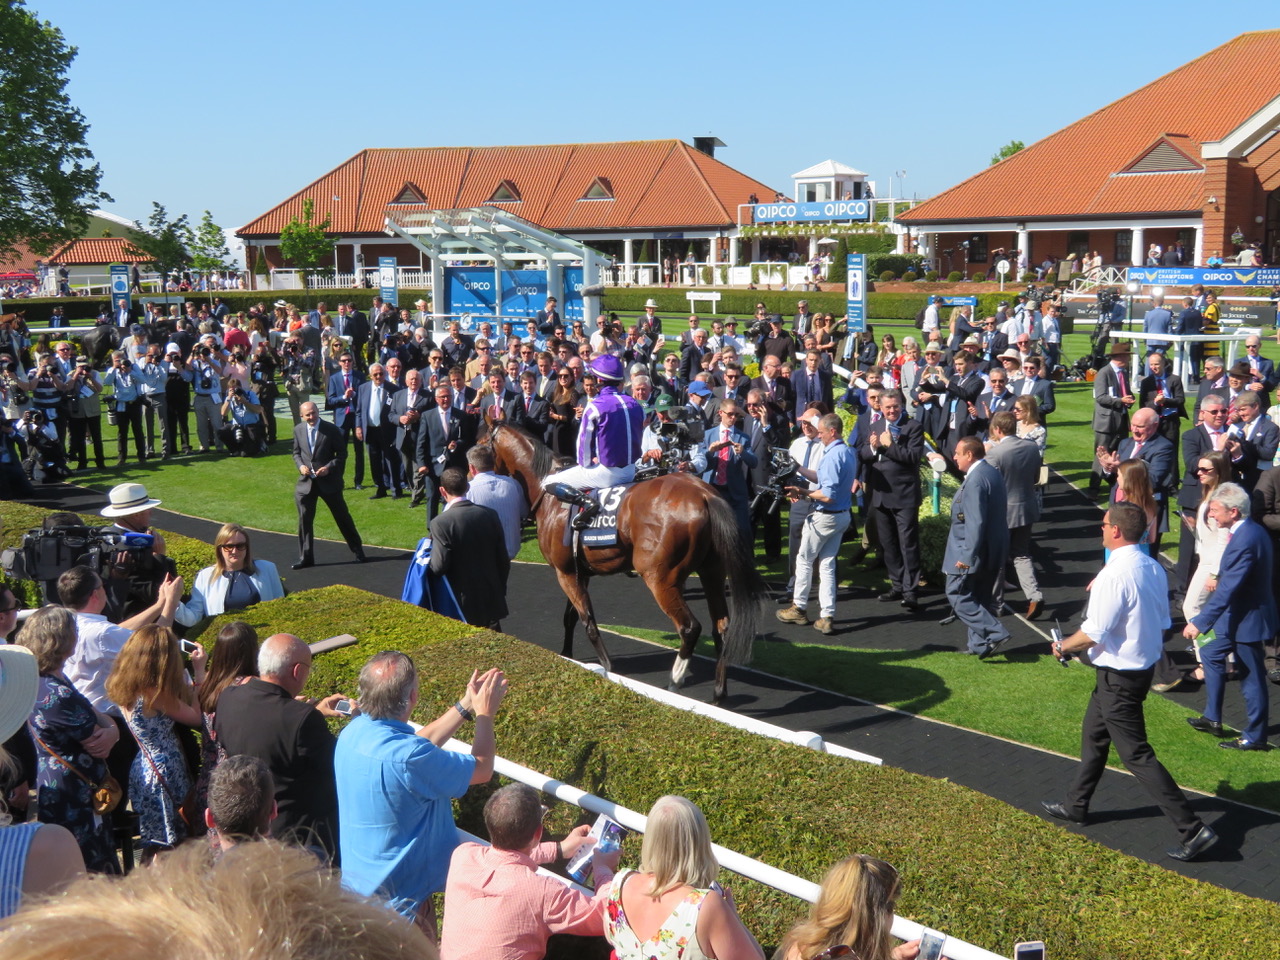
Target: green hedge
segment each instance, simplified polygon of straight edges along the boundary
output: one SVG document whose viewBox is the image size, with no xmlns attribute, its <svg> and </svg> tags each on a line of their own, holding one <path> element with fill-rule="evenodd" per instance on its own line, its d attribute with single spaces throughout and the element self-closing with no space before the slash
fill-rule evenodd
<svg viewBox="0 0 1280 960">
<path fill-rule="evenodd" d="M 188 593 L 197 572 L 214 562 L 213 550 L 210 544 L 172 532 L 161 530 L 166 546 L 167 555 L 174 560 Z M 55 511 L 17 502 L 4 502 L 0 511 L 0 549 L 19 546 L 26 531 L 40 527 L 46 517 Z M 17 581 L 0 574 L 0 581 L 12 586 L 24 606 L 37 606 L 42 602 L 37 584 L 30 581 Z M 105 526 L 111 521 L 94 513 L 80 515 L 88 526 Z"/>
<path fill-rule="evenodd" d="M 897 911 L 909 918 L 1003 954 L 1015 940 L 1044 938 L 1054 960 L 1147 960 L 1156 931 L 1176 931 L 1179 956 L 1253 960 L 1280 923 L 1280 906 L 1204 884 L 1120 853 L 955 783 L 845 759 L 754 736 L 657 704 L 607 682 L 539 647 L 446 620 L 407 605 L 340 585 L 258 605 L 246 617 L 263 636 L 283 630 L 313 641 L 343 630 L 361 638 L 357 645 L 317 657 L 307 694 L 354 693 L 357 668 L 376 651 L 396 647 L 413 655 L 423 673 L 419 722 L 437 717 L 456 697 L 473 668 L 496 665 L 508 672 L 511 691 L 496 722 L 499 752 L 510 759 L 644 813 L 662 793 L 682 794 L 702 806 L 716 842 L 816 882 L 830 864 L 856 850 L 888 859 L 902 871 L 904 884 Z M 765 946 L 773 946 L 806 906 L 761 885 L 730 877 L 743 920 Z M 457 806 L 459 825 L 483 836 L 480 809 L 495 784 L 471 790 Z M 547 829 L 557 836 L 585 818 L 577 808 L 552 801 Z M 623 863 L 638 862 L 639 837 L 628 839 Z M 217 618 L 202 636 L 209 640 L 227 618 Z"/>
<path fill-rule="evenodd" d="M 213 296 L 220 297 L 233 313 L 264 303 L 269 307 L 277 300 L 282 299 L 302 309 L 309 309 L 322 300 L 334 312 L 338 302 L 354 302 L 364 311 L 368 310 L 379 289 L 324 289 L 275 291 L 267 290 L 226 291 L 207 293 L 169 293 L 169 303 L 182 304 L 189 300 L 199 305 L 211 304 Z M 54 306 L 63 306 L 65 316 L 72 324 L 91 323 L 97 318 L 100 307 L 110 300 L 99 297 L 73 297 L 69 298 L 44 298 L 5 302 L 5 310 L 25 309 L 27 324 L 34 326 L 46 325 Z M 431 297 L 428 290 L 403 288 L 398 291 L 400 304 L 411 308 L 414 300 Z M 134 296 L 133 303 L 164 302 L 164 294 Z"/>
</svg>

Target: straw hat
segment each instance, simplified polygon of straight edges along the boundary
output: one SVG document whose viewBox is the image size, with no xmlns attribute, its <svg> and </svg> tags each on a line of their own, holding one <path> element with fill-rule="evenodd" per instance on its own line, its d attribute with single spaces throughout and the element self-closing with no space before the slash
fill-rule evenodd
<svg viewBox="0 0 1280 960">
<path fill-rule="evenodd" d="M 38 691 L 39 675 L 37 661 L 33 653 L 25 647 L 12 644 L 0 644 L 0 741 L 6 740 L 24 726 L 31 713 Z"/>
</svg>

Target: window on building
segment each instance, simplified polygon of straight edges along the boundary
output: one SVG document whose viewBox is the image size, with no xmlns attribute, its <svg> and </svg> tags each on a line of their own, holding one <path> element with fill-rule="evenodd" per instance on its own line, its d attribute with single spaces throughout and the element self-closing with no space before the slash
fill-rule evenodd
<svg viewBox="0 0 1280 960">
<path fill-rule="evenodd" d="M 402 189 L 391 202 L 393 204 L 425 204 L 426 200 L 422 191 L 411 182 L 407 182 Z"/>
<path fill-rule="evenodd" d="M 1081 260 L 1090 253 L 1089 246 L 1089 233 L 1086 231 L 1073 231 L 1068 234 L 1067 249 L 1067 254 L 1075 254 L 1077 260 Z"/>
<path fill-rule="evenodd" d="M 967 239 L 969 244 L 968 253 L 968 261 L 971 263 L 986 263 L 989 255 L 988 248 L 988 236 L 985 234 L 970 235 Z"/>
<path fill-rule="evenodd" d="M 512 181 L 508 180 L 503 180 L 495 189 L 488 202 L 492 203 L 509 202 L 521 202 L 522 198 L 518 189 Z"/>
<path fill-rule="evenodd" d="M 1128 230 L 1116 230 L 1115 238 L 1113 263 L 1120 265 L 1127 265 L 1132 263 L 1132 232 Z"/>
<path fill-rule="evenodd" d="M 606 199 L 610 200 L 614 199 L 614 194 L 609 179 L 604 177 L 596 177 L 581 199 L 590 200 Z"/>
<path fill-rule="evenodd" d="M 825 202 L 832 199 L 832 186 L 830 182 L 822 182 L 808 183 L 800 185 L 801 202 Z"/>
<path fill-rule="evenodd" d="M 1192 259 L 1195 255 L 1195 230 L 1192 228 L 1185 228 L 1179 230 L 1177 234 L 1177 241 L 1181 243 L 1183 248 L 1185 258 L 1184 263 L 1188 265 L 1192 265 Z"/>
</svg>

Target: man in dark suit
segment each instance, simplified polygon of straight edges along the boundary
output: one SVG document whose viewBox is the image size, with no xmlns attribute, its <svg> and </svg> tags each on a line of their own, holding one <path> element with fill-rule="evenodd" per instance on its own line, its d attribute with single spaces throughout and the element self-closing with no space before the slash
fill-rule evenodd
<svg viewBox="0 0 1280 960">
<path fill-rule="evenodd" d="M 713 388 L 713 395 L 720 400 L 730 396 L 745 404 L 751 388 L 751 381 L 743 373 L 740 366 L 736 364 L 726 364 L 722 373 L 723 385 Z"/>
<path fill-rule="evenodd" d="M 831 373 L 821 368 L 821 358 L 818 350 L 811 350 L 806 353 L 802 369 L 792 374 L 790 381 L 795 393 L 795 410 L 802 413 L 811 403 L 818 402 L 824 403 L 828 411 L 834 410 L 833 399 L 833 391 Z"/>
<path fill-rule="evenodd" d="M 448 385 L 451 395 L 452 407 L 460 413 L 466 412 L 475 402 L 477 390 L 466 383 L 464 369 L 460 366 L 454 366 L 448 372 Z"/>
<path fill-rule="evenodd" d="M 415 369 L 410 369 L 405 375 L 405 389 L 394 394 L 391 410 L 391 416 L 396 425 L 394 444 L 401 461 L 404 486 L 411 490 L 410 508 L 416 507 L 425 501 L 425 475 L 418 473 L 417 455 L 419 426 L 423 415 L 433 407 L 433 398 L 423 385 L 421 373 Z"/>
<path fill-rule="evenodd" d="M 258 654 L 262 673 L 244 683 L 229 685 L 218 698 L 215 728 L 217 739 L 230 756 L 254 756 L 264 761 L 272 772 L 278 815 L 271 825 L 272 836 L 285 841 L 321 847 L 329 859 L 335 859 L 338 851 L 338 812 L 333 760 L 336 741 L 324 718 L 338 716 L 333 705 L 347 694 L 335 693 L 315 704 L 299 699 L 310 673 L 312 656 L 308 645 L 292 634 L 277 634 L 265 639 Z"/>
<path fill-rule="evenodd" d="M 556 326 L 563 322 L 557 308 L 557 299 L 553 296 L 548 296 L 544 308 L 537 313 L 536 320 L 539 333 L 545 336 L 549 336 L 553 333 Z"/>
<path fill-rule="evenodd" d="M 769 399 L 781 409 L 789 421 L 793 420 L 795 411 L 795 398 L 793 385 L 785 378 L 781 377 L 781 362 L 776 356 L 766 355 L 761 362 L 761 375 L 750 382 L 753 389 L 761 389 Z"/>
<path fill-rule="evenodd" d="M 344 351 L 339 358 L 340 371 L 329 377 L 326 390 L 326 409 L 333 412 L 333 422 L 343 434 L 344 451 L 349 450 L 348 444 L 355 447 L 354 489 L 362 489 L 365 466 L 365 450 L 363 441 L 355 437 L 356 419 L 356 402 L 357 392 L 364 379 L 354 367 L 354 355 L 352 351 Z"/>
<path fill-rule="evenodd" d="M 461 324 L 455 321 L 449 324 L 449 333 L 439 345 L 449 366 L 465 366 L 475 353 L 473 339 L 461 333 Z"/>
<path fill-rule="evenodd" d="M 772 452 L 775 447 L 787 447 L 790 440 L 789 425 L 780 411 L 770 405 L 761 391 L 750 390 L 746 404 L 747 418 L 743 429 L 750 439 L 750 447 L 758 462 L 749 470 L 750 490 L 752 498 L 769 484 L 772 471 Z M 771 497 L 758 503 L 750 518 L 753 526 L 761 531 L 766 561 L 773 562 L 781 557 L 781 535 L 780 510 Z"/>
<path fill-rule="evenodd" d="M 496 511 L 466 500 L 468 482 L 465 468 L 447 467 L 440 475 L 440 494 L 446 502 L 446 508 L 429 523 L 431 546 L 430 569 L 433 574 L 447 578 L 468 624 L 500 630 L 500 621 L 508 612 L 506 600 L 507 582 L 510 565 L 502 523 Z"/>
<path fill-rule="evenodd" d="M 1192 419 L 1198 421 L 1201 407 L 1205 398 L 1213 392 L 1226 398 L 1229 388 L 1224 362 L 1219 357 L 1210 357 L 1204 360 L 1204 371 L 1197 392 L 1197 399 L 1192 412 Z"/>
<path fill-rule="evenodd" d="M 1255 334 L 1248 337 L 1245 342 L 1246 354 L 1244 361 L 1250 366 L 1250 379 L 1246 388 L 1265 396 L 1277 386 L 1278 381 L 1274 361 L 1260 355 L 1260 337 Z"/>
<path fill-rule="evenodd" d="M 1009 529 L 1009 553 L 1019 585 L 1028 602 L 1027 619 L 1034 619 L 1039 615 L 1043 602 L 1030 554 L 1033 524 L 1041 517 L 1041 500 L 1037 490 L 1042 460 L 1037 445 L 1020 439 L 1016 436 L 1016 419 L 1010 411 L 1002 411 L 993 417 L 990 427 L 990 446 L 987 453 L 986 461 L 998 469 L 1004 481 L 1007 498 L 1006 516 Z M 997 576 L 995 588 L 995 604 L 998 612 L 1004 605 L 1004 576 Z"/>
<path fill-rule="evenodd" d="M 1222 736 L 1221 714 L 1228 654 L 1233 654 L 1246 673 L 1241 682 L 1248 720 L 1238 739 L 1221 741 L 1220 747 L 1242 750 L 1265 750 L 1269 703 L 1262 646 L 1273 638 L 1277 629 L 1276 601 L 1271 589 L 1273 554 L 1270 539 L 1263 528 L 1250 519 L 1250 501 L 1248 493 L 1236 483 L 1219 484 L 1210 496 L 1208 511 L 1220 528 L 1231 531 L 1220 562 L 1216 585 L 1205 604 L 1184 629 L 1184 636 L 1191 641 L 1212 629 L 1216 638 L 1201 649 L 1205 680 L 1206 704 L 1203 716 L 1187 720 L 1194 729 Z"/>
<path fill-rule="evenodd" d="M 750 444 L 750 438 L 735 426 L 739 412 L 736 399 L 726 398 L 719 406 L 719 425 L 707 428 L 705 439 L 705 451 L 708 470 L 703 479 L 714 487 L 729 503 L 745 536 L 750 537 L 748 470 L 758 465 L 757 457 Z"/>
<path fill-rule="evenodd" d="M 954 452 L 960 439 L 977 435 L 978 425 L 968 408 L 979 399 L 985 383 L 977 372 L 973 356 L 965 350 L 959 350 L 954 357 L 954 374 L 945 381 L 944 393 L 941 399 L 945 421 L 943 436 L 934 438 L 940 440 L 942 450 L 950 465 L 955 466 Z"/>
<path fill-rule="evenodd" d="M 1011 386 L 1017 396 L 1029 394 L 1036 398 L 1038 411 L 1042 422 L 1047 422 L 1047 415 L 1052 414 L 1057 407 L 1052 382 L 1043 376 L 1043 363 L 1041 357 L 1032 356 L 1022 359 L 1023 378 Z"/>
<path fill-rule="evenodd" d="M 1184 433 L 1181 439 L 1181 453 L 1184 471 L 1177 499 L 1183 516 L 1194 518 L 1202 496 L 1200 480 L 1196 470 L 1200 459 L 1205 453 L 1220 449 L 1229 449 L 1231 439 L 1227 431 L 1227 405 L 1224 397 L 1215 393 L 1206 394 L 1200 411 L 1201 423 Z M 1195 544 L 1194 532 L 1185 521 L 1181 525 L 1178 565 L 1176 569 L 1176 590 L 1184 592 L 1193 571 Z"/>
<path fill-rule="evenodd" d="M 320 420 L 318 408 L 314 402 L 308 401 L 301 405 L 300 413 L 303 421 L 293 428 L 293 459 L 301 475 L 294 490 L 299 519 L 298 533 L 300 548 L 300 559 L 292 565 L 294 570 L 314 565 L 313 528 L 317 499 L 323 499 L 358 564 L 366 561 L 361 539 L 343 498 L 342 481 L 345 459 L 341 433 L 333 424 Z"/>
<path fill-rule="evenodd" d="M 395 444 L 397 422 L 392 414 L 393 398 L 398 389 L 386 379 L 384 367 L 376 363 L 369 367 L 369 380 L 361 385 L 357 392 L 357 416 L 356 437 L 368 445 L 371 473 L 377 489 L 370 499 L 385 498 L 389 489 L 397 500 L 401 497 L 403 483 L 400 460 Z"/>
<path fill-rule="evenodd" d="M 1246 391 L 1237 396 L 1235 418 L 1229 425 L 1227 433 L 1239 443 L 1239 454 L 1233 465 L 1242 485 L 1248 492 L 1254 489 L 1263 471 L 1270 470 L 1280 442 L 1280 428 L 1268 417 L 1263 415 L 1261 397 L 1254 392 Z"/>
<path fill-rule="evenodd" d="M 1146 463 L 1157 504 L 1163 504 L 1174 489 L 1177 478 L 1175 471 L 1176 457 L 1173 445 L 1157 432 L 1158 417 L 1151 408 L 1141 408 L 1133 414 L 1130 424 L 1130 436 L 1121 442 L 1116 452 L 1100 459 L 1104 478 L 1113 483 L 1117 467 L 1123 460 L 1140 459 Z M 1112 488 L 1110 500 L 1115 503 L 1115 487 Z"/>
<path fill-rule="evenodd" d="M 917 593 L 921 570 L 918 531 L 918 517 L 921 498 L 919 471 L 923 450 L 923 429 L 920 423 L 906 416 L 902 391 L 891 389 L 882 394 L 880 401 L 881 420 L 859 433 L 857 454 L 862 466 L 862 481 L 868 494 L 868 506 L 890 582 L 890 590 L 878 597 L 883 602 L 899 601 L 910 611 L 918 608 Z"/>
<path fill-rule="evenodd" d="M 1009 388 L 1007 372 L 998 364 L 989 372 L 988 379 L 991 388 L 980 395 L 971 413 L 978 429 L 978 436 L 985 439 L 993 416 L 1002 411 L 1012 412 L 1016 401 L 1016 394 Z"/>
<path fill-rule="evenodd" d="M 544 438 L 550 419 L 550 403 L 536 393 L 537 375 L 534 371 L 528 370 L 520 375 L 521 392 L 508 400 L 504 412 L 505 418 L 512 424 L 521 427 L 533 436 L 540 439 Z"/>
<path fill-rule="evenodd" d="M 686 383 L 691 382 L 696 375 L 702 371 L 702 359 L 711 351 L 706 347 L 707 333 L 704 329 L 699 328 L 692 331 L 691 342 L 682 349 L 680 369 L 680 377 Z"/>
<path fill-rule="evenodd" d="M 1170 372 L 1168 362 L 1162 353 L 1153 353 L 1147 358 L 1151 373 L 1142 379 L 1139 389 L 1139 407 L 1153 409 L 1158 417 L 1158 433 L 1170 441 L 1176 454 L 1178 442 L 1181 432 L 1180 422 L 1188 417 L 1185 403 L 1185 389 L 1181 378 Z"/>
<path fill-rule="evenodd" d="M 807 300 L 799 300 L 797 304 L 797 311 L 793 319 L 793 332 L 797 337 L 801 337 L 813 331 L 814 314 L 809 309 L 809 304 Z"/>
<path fill-rule="evenodd" d="M 1008 335 L 998 329 L 997 317 L 987 317 L 983 322 L 979 338 L 981 354 L 981 366 L 983 370 L 988 372 L 1001 367 L 998 356 L 1010 347 Z"/>
<path fill-rule="evenodd" d="M 1280 553 L 1280 468 L 1263 472 L 1252 494 L 1252 519 L 1266 529 L 1271 538 L 1273 551 L 1272 588 L 1273 596 L 1280 597 L 1280 564 L 1274 560 Z M 1267 669 L 1267 677 L 1270 682 L 1280 684 L 1280 638 L 1274 637 L 1266 642 L 1264 662 Z"/>
<path fill-rule="evenodd" d="M 955 448 L 955 463 L 965 477 L 953 499 L 951 521 L 942 568 L 946 578 L 946 595 L 956 616 L 965 623 L 968 631 L 967 651 L 985 660 L 1007 642 L 1011 635 L 994 613 L 994 592 L 997 581 L 1003 576 L 1009 541 L 1006 511 L 1007 496 L 1001 473 L 986 460 L 982 442 L 972 436 L 962 438 Z"/>
<path fill-rule="evenodd" d="M 468 430 L 467 415 L 453 405 L 453 389 L 446 385 L 438 385 L 435 392 L 436 407 L 424 414 L 420 422 L 416 458 L 418 472 L 431 490 L 428 522 L 437 515 L 441 501 L 440 478 L 446 467 L 455 466 L 464 470 Z"/>
<path fill-rule="evenodd" d="M 1175 330 L 1180 335 L 1198 335 L 1202 333 L 1203 316 L 1195 306 L 1195 298 L 1186 296 L 1182 302 L 1182 309 L 1175 323 Z M 1203 354 L 1203 342 L 1192 342 L 1187 345 L 1187 356 L 1190 366 L 1186 379 L 1186 384 L 1198 384 Z"/>
<path fill-rule="evenodd" d="M 1102 475 L 1102 469 L 1098 456 L 1099 452 L 1114 453 L 1129 427 L 1129 410 L 1135 402 L 1135 389 L 1129 368 L 1130 348 L 1126 342 L 1117 342 L 1111 347 L 1110 362 L 1097 371 L 1093 387 L 1095 406 L 1092 421 L 1095 443 L 1095 457 L 1090 479 L 1089 494 L 1096 497 Z"/>
</svg>

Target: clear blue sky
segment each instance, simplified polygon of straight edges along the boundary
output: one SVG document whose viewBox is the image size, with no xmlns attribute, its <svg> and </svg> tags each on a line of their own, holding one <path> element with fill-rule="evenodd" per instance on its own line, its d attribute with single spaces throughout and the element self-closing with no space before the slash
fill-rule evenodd
<svg viewBox="0 0 1280 960">
<path fill-rule="evenodd" d="M 1058 6 L 944 2 L 800 4 L 714 1 L 663 4 L 463 2 L 380 0 L 376 3 L 219 0 L 88 2 L 84 0 L 29 0 L 30 9 L 60 27 L 78 52 L 68 93 L 92 126 L 88 141 L 102 167 L 112 213 L 144 219 L 154 199 L 196 221 L 206 208 L 223 227 L 238 227 L 365 147 L 521 144 L 718 136 L 728 145 L 717 157 L 789 195 L 792 173 L 827 158 L 867 171 L 885 197 L 894 171 L 907 170 L 906 194 L 929 196 L 982 169 L 1000 146 L 1016 138 L 1029 144 L 1243 32 L 1273 26 L 1219 7 L 1177 0 L 1153 6 L 1088 0 Z"/>
</svg>

